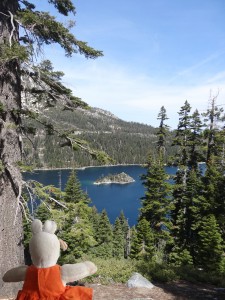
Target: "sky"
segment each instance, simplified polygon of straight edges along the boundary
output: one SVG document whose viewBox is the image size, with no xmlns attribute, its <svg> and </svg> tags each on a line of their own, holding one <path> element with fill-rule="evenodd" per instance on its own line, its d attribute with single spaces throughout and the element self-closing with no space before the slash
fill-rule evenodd
<svg viewBox="0 0 225 300">
<path fill-rule="evenodd" d="M 166 123 L 173 129 L 177 128 L 178 120 L 178 113 L 186 100 L 190 103 L 192 110 L 198 109 L 200 113 L 206 111 L 209 106 L 210 98 L 218 94 L 216 105 L 225 106 L 225 0 L 112 0 L 78 0 L 74 2 L 76 9 L 75 17 L 76 25 L 72 30 L 77 39 L 85 41 L 94 48 L 103 51 L 104 56 L 94 60 L 86 59 L 78 54 L 70 58 L 65 57 L 62 49 L 54 45 L 49 46 L 45 52 L 46 57 L 51 59 L 56 70 L 62 70 L 65 74 L 63 80 L 64 84 L 71 88 L 76 96 L 80 97 L 91 106 L 100 108 L 109 111 L 123 120 L 143 123 L 156 127 L 160 124 L 157 117 L 162 105 L 166 108 L 168 119 Z M 50 10 L 42 3 L 42 9 Z M 56 11 L 50 9 L 55 15 Z"/>
</svg>

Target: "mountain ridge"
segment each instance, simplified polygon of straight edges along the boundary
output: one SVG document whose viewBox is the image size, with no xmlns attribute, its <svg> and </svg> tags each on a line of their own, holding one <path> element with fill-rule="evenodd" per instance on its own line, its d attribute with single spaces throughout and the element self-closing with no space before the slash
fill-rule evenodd
<svg viewBox="0 0 225 300">
<path fill-rule="evenodd" d="M 58 132 L 65 130 L 71 131 L 81 139 L 86 141 L 94 148 L 107 153 L 114 160 L 115 164 L 142 164 L 146 162 L 148 152 L 155 147 L 157 139 L 157 129 L 149 125 L 136 122 L 130 122 L 122 120 L 107 110 L 95 107 L 91 107 L 88 109 L 78 108 L 74 111 L 66 110 L 62 110 L 51 107 L 45 109 L 41 108 L 41 114 L 44 114 L 45 121 L 50 121 Z M 40 124 L 34 121 L 26 121 L 27 125 L 37 127 L 35 135 L 29 137 L 32 141 L 33 146 L 29 145 L 28 139 L 25 143 L 25 152 L 28 162 L 38 168 L 60 168 L 92 166 L 100 164 L 85 153 L 79 150 L 74 152 L 68 147 L 60 147 L 62 141 L 54 134 L 46 134 L 44 127 Z"/>
</svg>

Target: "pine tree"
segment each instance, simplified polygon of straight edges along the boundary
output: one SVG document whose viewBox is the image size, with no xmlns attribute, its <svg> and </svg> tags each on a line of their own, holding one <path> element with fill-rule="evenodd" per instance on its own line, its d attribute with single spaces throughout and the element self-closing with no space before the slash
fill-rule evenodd
<svg viewBox="0 0 225 300">
<path fill-rule="evenodd" d="M 165 155 L 166 147 L 166 138 L 168 134 L 168 132 L 169 126 L 165 124 L 165 120 L 169 119 L 168 118 L 166 113 L 166 109 L 162 106 L 158 115 L 158 118 L 156 119 L 160 120 L 160 124 L 159 128 L 157 132 L 158 139 L 157 144 L 157 150 Z"/>
<path fill-rule="evenodd" d="M 137 230 L 136 226 L 135 226 L 131 228 L 131 247 L 129 255 L 130 258 L 138 259 L 140 258 L 139 253 L 141 253 L 141 244 L 138 238 L 137 231 Z"/>
<path fill-rule="evenodd" d="M 100 214 L 99 214 L 97 209 L 94 205 L 93 207 L 91 207 L 90 221 L 91 221 L 93 228 L 94 232 L 94 236 L 96 240 L 97 238 L 97 233 L 99 224 Z"/>
<path fill-rule="evenodd" d="M 143 182 L 144 187 L 146 188 L 145 192 L 145 196 L 141 198 L 142 200 L 142 206 L 140 210 L 140 215 L 139 220 L 144 219 L 150 223 L 150 227 L 158 239 L 168 237 L 168 231 L 170 228 L 170 220 L 168 217 L 170 213 L 170 196 L 171 188 L 169 183 L 167 182 L 168 176 L 165 171 L 164 166 L 163 160 L 160 155 L 154 160 L 149 154 L 147 165 L 147 174 L 142 176 Z"/>
<path fill-rule="evenodd" d="M 176 132 L 174 140 L 172 145 L 176 146 L 178 150 L 178 156 L 177 160 L 178 168 L 176 175 L 174 179 L 174 183 L 172 195 L 172 207 L 170 215 L 173 226 L 172 230 L 177 246 L 183 250 L 184 244 L 185 246 L 187 242 L 187 238 L 190 234 L 190 207 L 191 201 L 190 197 L 186 195 L 187 189 L 187 185 L 192 181 L 188 181 L 188 175 L 190 175 L 189 171 L 188 166 L 191 162 L 195 167 L 196 162 L 192 160 L 195 154 L 195 143 L 194 143 L 196 136 L 195 132 L 199 132 L 195 128 L 195 123 L 197 123 L 197 112 L 196 115 L 196 121 L 191 121 L 190 113 L 191 109 L 190 105 L 187 100 L 185 103 L 181 108 L 179 113 L 179 121 Z M 190 161 L 190 145 L 192 148 L 192 158 Z M 191 127 L 194 130 L 192 135 Z"/>
<path fill-rule="evenodd" d="M 135 229 L 133 229 L 132 234 L 132 240 L 130 257 L 133 258 L 139 259 L 143 259 L 144 258 L 148 260 L 152 260 L 156 249 L 156 243 L 153 232 L 148 221 L 144 218 L 140 219 Z"/>
<path fill-rule="evenodd" d="M 215 97 L 210 96 L 210 107 L 204 115 L 208 127 L 204 131 L 204 136 L 207 142 L 206 145 L 206 170 L 202 180 L 204 187 L 202 193 L 204 200 L 202 208 L 204 215 L 211 214 L 215 216 L 216 220 L 219 225 L 223 238 L 225 237 L 225 223 L 224 219 L 225 215 L 224 200 L 225 200 L 224 191 L 224 182 L 225 184 L 224 174 L 225 170 L 224 157 L 225 134 L 223 125 L 224 117 L 223 109 L 218 107 L 216 104 L 218 93 Z"/>
<path fill-rule="evenodd" d="M 221 236 L 219 227 L 217 223 L 214 215 L 210 215 L 203 217 L 198 235 L 199 236 L 198 249 L 197 265 L 207 271 L 220 271 L 222 260 L 222 255 L 224 251 L 223 241 Z"/>
<path fill-rule="evenodd" d="M 47 207 L 45 203 L 41 203 L 35 211 L 35 218 L 41 220 L 42 224 L 43 223 L 47 220 L 52 220 L 52 214 L 50 210 L 51 209 Z"/>
<path fill-rule="evenodd" d="M 200 177 L 197 169 L 192 169 L 188 171 L 186 184 L 186 188 L 182 195 L 182 199 L 180 203 L 181 206 L 177 215 L 176 223 L 173 223 L 174 226 L 172 232 L 173 236 L 175 237 L 176 245 L 182 251 L 187 250 L 190 255 L 194 261 L 196 254 L 196 248 L 197 238 L 196 238 L 198 230 L 199 223 L 202 217 L 198 211 L 200 203 L 202 199 L 201 195 L 202 187 L 201 175 Z M 171 221 L 173 222 L 173 217 Z"/>
<path fill-rule="evenodd" d="M 216 218 L 221 230 L 223 238 L 225 238 L 225 209 L 224 205 L 225 197 L 225 183 L 224 172 L 221 172 L 220 167 L 214 160 L 212 156 L 210 160 L 207 164 L 205 174 L 202 179 L 203 185 L 202 193 L 201 194 L 204 200 L 201 203 L 201 207 L 202 217 L 209 214 L 213 214 Z"/>
<path fill-rule="evenodd" d="M 178 113 L 179 115 L 179 121 L 175 136 L 173 143 L 173 145 L 179 146 L 178 159 L 178 166 L 183 166 L 186 170 L 186 166 L 188 165 L 189 154 L 188 156 L 188 139 L 190 135 L 190 121 L 191 117 L 190 115 L 191 107 L 187 100 L 186 100 L 184 104 Z"/>
<path fill-rule="evenodd" d="M 209 163 L 212 157 L 216 157 L 220 159 L 220 164 L 223 160 L 223 155 L 221 155 L 221 152 L 225 152 L 223 151 L 224 145 L 224 136 L 219 129 L 219 123 L 224 120 L 223 108 L 219 108 L 216 104 L 216 99 L 217 101 L 218 94 L 215 96 L 210 95 L 210 108 L 202 115 L 205 117 L 205 121 L 208 122 L 208 128 L 204 131 L 204 135 L 207 141 L 206 154 L 206 162 Z"/>
<path fill-rule="evenodd" d="M 112 248 L 112 254 L 114 258 L 120 259 L 124 258 L 124 234 L 122 228 L 121 222 L 120 222 L 119 218 L 116 218 L 113 229 L 113 233 Z"/>
<path fill-rule="evenodd" d="M 112 230 L 112 226 L 110 223 L 106 210 L 103 210 L 100 215 L 98 227 L 96 241 L 97 239 L 97 245 L 93 250 L 95 256 L 104 258 L 108 258 L 112 257 L 112 238 L 113 234 Z"/>
<path fill-rule="evenodd" d="M 64 211 L 58 209 L 53 211 L 54 217 L 55 219 L 59 219 L 58 221 L 60 228 L 59 236 L 68 243 L 68 250 L 60 256 L 61 262 L 74 262 L 76 259 L 81 257 L 84 253 L 88 253 L 92 247 L 96 245 L 95 234 L 93 223 L 91 218 L 93 213 L 93 209 L 87 205 L 90 201 L 86 193 L 82 190 L 81 185 L 76 175 L 75 170 L 72 170 L 67 181 L 63 194 L 63 198 L 66 208 Z"/>
<path fill-rule="evenodd" d="M 92 247 L 93 247 L 97 244 L 94 235 L 94 230 L 92 224 L 90 220 L 91 210 L 85 203 L 80 202 L 75 204 L 71 203 L 67 204 L 68 209 L 64 213 L 64 219 L 59 231 L 58 236 L 62 238 L 68 244 L 68 248 L 66 252 L 61 255 L 60 259 L 60 263 L 71 263 L 75 262 L 77 258 L 79 258 L 84 254 L 90 253 Z"/>
<path fill-rule="evenodd" d="M 190 135 L 188 136 L 189 156 L 188 165 L 189 169 L 195 168 L 196 172 L 199 168 L 198 162 L 204 161 L 203 150 L 203 135 L 202 130 L 204 125 L 201 120 L 198 110 L 194 110 L 196 111 L 191 115 L 190 122 Z"/>
<path fill-rule="evenodd" d="M 87 204 L 90 203 L 90 200 L 85 192 L 82 190 L 81 185 L 77 177 L 76 172 L 75 170 L 72 170 L 70 174 L 64 190 L 65 194 L 64 199 L 65 202 L 75 203 L 82 202 Z"/>
<path fill-rule="evenodd" d="M 166 244 L 170 242 L 171 239 L 170 234 L 170 230 L 171 224 L 169 216 L 171 207 L 170 202 L 171 192 L 171 188 L 168 182 L 168 176 L 165 171 L 164 165 L 166 137 L 168 133 L 168 126 L 164 123 L 167 118 L 165 108 L 162 107 L 158 116 L 160 123 L 158 133 L 157 152 L 154 157 L 150 154 L 147 161 L 147 173 L 142 176 L 143 184 L 145 188 L 145 196 L 141 198 L 142 200 L 142 205 L 140 210 L 140 214 L 137 226 L 137 240 L 142 241 L 142 249 L 141 254 L 145 249 L 145 238 L 147 227 L 153 233 L 155 246 L 156 247 L 164 240 Z M 153 239 L 146 235 L 146 239 L 152 240 Z M 152 246 L 147 245 L 147 248 L 152 249 Z M 152 251 L 147 249 L 146 253 L 150 253 Z M 133 254 L 136 251 L 132 250 Z M 142 236 L 140 239 L 140 233 Z M 136 244 L 138 248 L 138 242 Z M 147 242 L 148 245 L 151 242 Z"/>
<path fill-rule="evenodd" d="M 119 217 L 124 238 L 124 256 L 126 259 L 129 255 L 130 251 L 130 226 L 129 228 L 128 220 L 126 219 L 123 211 L 121 211 Z"/>
<path fill-rule="evenodd" d="M 224 205 L 222 205 L 224 198 L 223 192 L 224 190 L 224 178 L 222 168 L 218 163 L 220 148 L 219 130 L 215 126 L 215 120 L 219 118 L 222 110 L 218 110 L 215 106 L 215 102 L 213 100 L 212 108 L 204 115 L 209 117 L 210 123 L 209 129 L 205 131 L 203 137 L 202 130 L 203 126 L 197 109 L 193 115 L 189 115 L 191 107 L 186 104 L 182 109 L 182 124 L 179 123 L 175 141 L 174 142 L 180 149 L 181 157 L 179 161 L 179 168 L 176 175 L 173 196 L 173 207 L 171 213 L 171 220 L 173 224 L 173 232 L 175 247 L 181 255 L 190 255 L 192 262 L 198 267 L 200 259 L 199 256 L 201 251 L 199 250 L 203 245 L 202 237 L 204 228 L 208 231 L 207 216 L 212 216 L 210 220 L 214 231 L 219 240 L 219 247 L 215 242 L 215 249 L 211 244 L 212 252 L 222 245 L 220 241 L 220 234 L 215 228 L 219 225 L 221 232 L 224 225 Z M 199 162 L 203 160 L 203 148 L 204 142 L 203 138 L 207 138 L 206 165 L 206 170 L 203 174 L 199 168 Z M 207 269 L 206 256 L 204 253 L 202 267 L 205 263 Z M 215 218 L 217 225 L 212 219 Z"/>
</svg>

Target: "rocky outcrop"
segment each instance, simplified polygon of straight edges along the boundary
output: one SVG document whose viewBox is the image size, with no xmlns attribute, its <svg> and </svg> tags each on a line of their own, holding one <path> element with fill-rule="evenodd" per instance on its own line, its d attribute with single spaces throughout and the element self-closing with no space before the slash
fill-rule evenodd
<svg viewBox="0 0 225 300">
<path fill-rule="evenodd" d="M 134 182 L 135 180 L 127 174 L 123 172 L 122 173 L 116 174 L 110 174 L 107 176 L 102 177 L 95 181 L 94 184 L 98 185 L 103 184 L 126 184 Z"/>
<path fill-rule="evenodd" d="M 154 285 L 144 277 L 140 274 L 135 272 L 135 274 L 134 272 L 129 280 L 128 279 L 127 286 L 130 288 L 148 288 L 150 289 L 154 287 Z"/>
</svg>

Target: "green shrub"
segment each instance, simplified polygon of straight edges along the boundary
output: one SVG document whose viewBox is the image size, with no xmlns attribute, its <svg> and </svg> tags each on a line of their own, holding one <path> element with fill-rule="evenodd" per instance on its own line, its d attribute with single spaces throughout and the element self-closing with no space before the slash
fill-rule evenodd
<svg viewBox="0 0 225 300">
<path fill-rule="evenodd" d="M 211 272 L 206 272 L 203 270 L 197 269 L 192 265 L 181 266 L 177 267 L 163 263 L 162 264 L 150 261 L 144 260 L 137 260 L 123 259 L 119 260 L 114 258 L 105 259 L 87 256 L 75 261 L 77 262 L 81 261 L 90 260 L 96 264 L 99 270 L 93 275 L 84 279 L 85 282 L 98 283 L 105 285 L 115 283 L 126 283 L 131 276 L 133 272 L 138 272 L 146 278 L 151 281 L 160 282 L 168 282 L 180 279 L 195 283 L 208 283 L 216 285 L 221 287 L 225 287 L 225 277 L 221 273 Z"/>
<path fill-rule="evenodd" d="M 188 265 L 186 266 L 182 266 L 178 268 L 177 268 L 176 272 L 178 275 L 180 279 L 186 280 L 194 283 L 198 283 L 200 282 L 204 283 L 208 283 L 222 287 L 225 287 L 225 279 L 223 275 L 218 272 L 207 272 L 203 270 L 194 268 L 194 266 Z"/>
<path fill-rule="evenodd" d="M 144 260 L 137 262 L 136 267 L 137 271 L 143 275 L 145 277 L 151 281 L 164 282 L 172 281 L 178 278 L 173 268 L 165 263 L 160 264 L 155 262 L 149 262 L 145 260 Z"/>
<path fill-rule="evenodd" d="M 127 282 L 133 272 L 135 272 L 135 262 L 134 260 L 124 259 L 120 259 L 120 260 L 113 258 L 106 259 L 85 257 L 86 258 L 81 260 L 90 260 L 95 263 L 98 268 L 98 271 L 94 275 L 84 280 L 94 283 L 99 283 L 107 285 L 107 284 L 116 283 L 123 283 Z"/>
<path fill-rule="evenodd" d="M 181 250 L 177 247 L 174 247 L 173 251 L 169 254 L 169 262 L 174 266 L 178 267 L 184 265 L 191 265 L 193 264 L 193 260 L 191 254 L 190 256 L 190 252 L 186 249 Z"/>
</svg>

